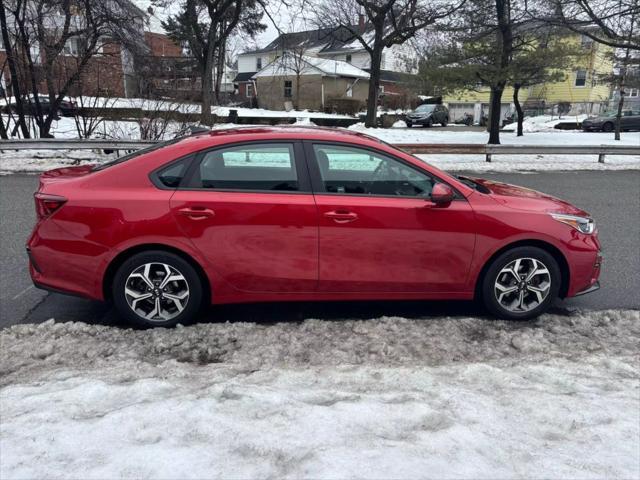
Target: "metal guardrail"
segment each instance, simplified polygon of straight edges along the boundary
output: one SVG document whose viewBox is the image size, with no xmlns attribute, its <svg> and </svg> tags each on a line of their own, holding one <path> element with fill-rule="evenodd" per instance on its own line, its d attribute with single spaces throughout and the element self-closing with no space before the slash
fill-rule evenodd
<svg viewBox="0 0 640 480">
<path fill-rule="evenodd" d="M 606 155 L 640 155 L 640 146 L 610 145 L 518 145 L 460 144 L 394 144 L 395 147 L 413 154 L 481 154 L 486 155 L 486 160 L 491 161 L 492 155 L 551 154 L 576 155 L 598 155 L 598 162 L 604 163 Z M 0 150 L 45 150 L 49 149 L 56 150 L 98 149 L 107 150 L 133 150 L 154 145 L 157 141 L 125 140 L 80 139 L 12 139 L 10 140 L 0 140 Z"/>
<path fill-rule="evenodd" d="M 158 141 L 150 140 L 146 141 L 142 140 L 119 140 L 97 139 L 12 139 L 8 140 L 0 140 L 0 150 L 84 150 L 102 149 L 107 150 L 134 150 L 154 145 Z"/>
<path fill-rule="evenodd" d="M 606 155 L 640 155 L 640 146 L 610 145 L 507 145 L 501 144 L 497 145 L 483 144 L 394 144 L 395 147 L 413 154 L 486 154 L 486 161 L 491 162 L 492 155 L 501 154 L 515 155 L 528 154 L 537 154 L 541 155 L 550 154 L 579 155 L 598 155 L 598 162 L 604 163 Z"/>
</svg>

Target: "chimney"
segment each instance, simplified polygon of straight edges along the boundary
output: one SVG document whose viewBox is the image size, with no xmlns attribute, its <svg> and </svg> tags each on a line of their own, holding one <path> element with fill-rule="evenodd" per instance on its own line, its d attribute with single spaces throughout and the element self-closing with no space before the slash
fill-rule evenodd
<svg viewBox="0 0 640 480">
<path fill-rule="evenodd" d="M 364 14 L 359 14 L 358 18 L 358 22 L 359 32 L 360 34 L 364 33 L 365 29 L 365 18 Z"/>
</svg>

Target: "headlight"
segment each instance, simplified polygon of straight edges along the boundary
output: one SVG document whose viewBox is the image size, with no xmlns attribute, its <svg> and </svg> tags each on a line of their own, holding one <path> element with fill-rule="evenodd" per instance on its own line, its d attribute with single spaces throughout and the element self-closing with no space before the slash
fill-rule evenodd
<svg viewBox="0 0 640 480">
<path fill-rule="evenodd" d="M 551 217 L 558 221 L 566 224 L 585 234 L 593 234 L 595 230 L 595 223 L 593 219 L 586 217 L 577 216 L 565 214 L 551 213 Z"/>
</svg>

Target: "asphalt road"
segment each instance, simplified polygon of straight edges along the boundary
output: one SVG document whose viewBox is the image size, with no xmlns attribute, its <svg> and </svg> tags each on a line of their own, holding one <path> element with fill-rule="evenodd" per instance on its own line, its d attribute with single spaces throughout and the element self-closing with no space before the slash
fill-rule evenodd
<svg viewBox="0 0 640 480">
<path fill-rule="evenodd" d="M 484 174 L 483 176 L 529 187 L 561 197 L 592 213 L 598 223 L 605 259 L 601 279 L 602 289 L 589 295 L 567 300 L 558 304 L 558 309 L 576 309 L 640 308 L 640 209 L 640 171 L 614 171 L 608 172 L 551 172 L 532 174 Z M 0 177 L 0 328 L 20 323 L 39 323 L 54 317 L 57 321 L 81 321 L 115 325 L 122 324 L 110 307 L 101 303 L 40 291 L 32 286 L 28 273 L 24 245 L 34 223 L 35 217 L 32 195 L 38 184 L 37 175 L 11 175 Z M 215 307 L 204 313 L 201 321 L 265 321 L 300 320 L 306 318 L 340 319 L 345 318 L 369 318 L 384 315 L 395 315 L 415 318 L 429 315 L 476 314 L 476 306 L 468 302 L 346 302 L 342 303 L 311 303 L 246 305 Z"/>
</svg>

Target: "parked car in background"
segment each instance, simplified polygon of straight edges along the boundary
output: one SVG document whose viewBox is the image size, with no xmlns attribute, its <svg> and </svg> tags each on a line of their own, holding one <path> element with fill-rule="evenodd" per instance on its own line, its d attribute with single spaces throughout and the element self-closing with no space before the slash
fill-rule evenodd
<svg viewBox="0 0 640 480">
<path fill-rule="evenodd" d="M 447 126 L 450 118 L 448 108 L 443 105 L 435 104 L 422 104 L 413 111 L 407 114 L 405 121 L 408 127 L 412 127 L 414 125 L 421 125 L 425 127 L 430 127 L 435 124 L 440 124 L 443 126 Z"/>
<path fill-rule="evenodd" d="M 615 129 L 617 111 L 607 111 L 602 114 L 585 119 L 582 123 L 582 127 L 584 131 L 597 131 L 610 132 Z M 634 130 L 640 130 L 640 109 L 627 109 L 622 111 L 621 124 L 621 128 L 623 131 Z"/>
<path fill-rule="evenodd" d="M 71 117 L 77 114 L 78 108 L 76 102 L 67 99 L 63 99 L 58 108 L 56 113 L 64 117 Z M 25 113 L 32 116 L 36 111 L 35 98 L 31 95 L 27 97 L 23 103 Z M 51 111 L 51 103 L 49 97 L 46 95 L 39 95 L 38 99 L 44 115 L 49 115 Z M 5 107 L 5 111 L 9 110 L 14 113 L 17 113 L 17 106 L 15 100 L 8 103 Z"/>
<path fill-rule="evenodd" d="M 532 318 L 546 311 L 558 297 L 569 297 L 597 290 L 601 259 L 596 227 L 589 214 L 564 201 L 532 190 L 478 178 L 454 177 L 413 156 L 369 136 L 340 130 L 294 127 L 248 127 L 197 134 L 173 140 L 100 165 L 62 168 L 42 174 L 35 200 L 38 220 L 27 246 L 30 274 L 37 287 L 99 300 L 111 300 L 124 318 L 140 326 L 170 326 L 193 320 L 202 305 L 245 302 L 410 299 L 479 299 L 497 317 L 518 320 Z"/>
</svg>

